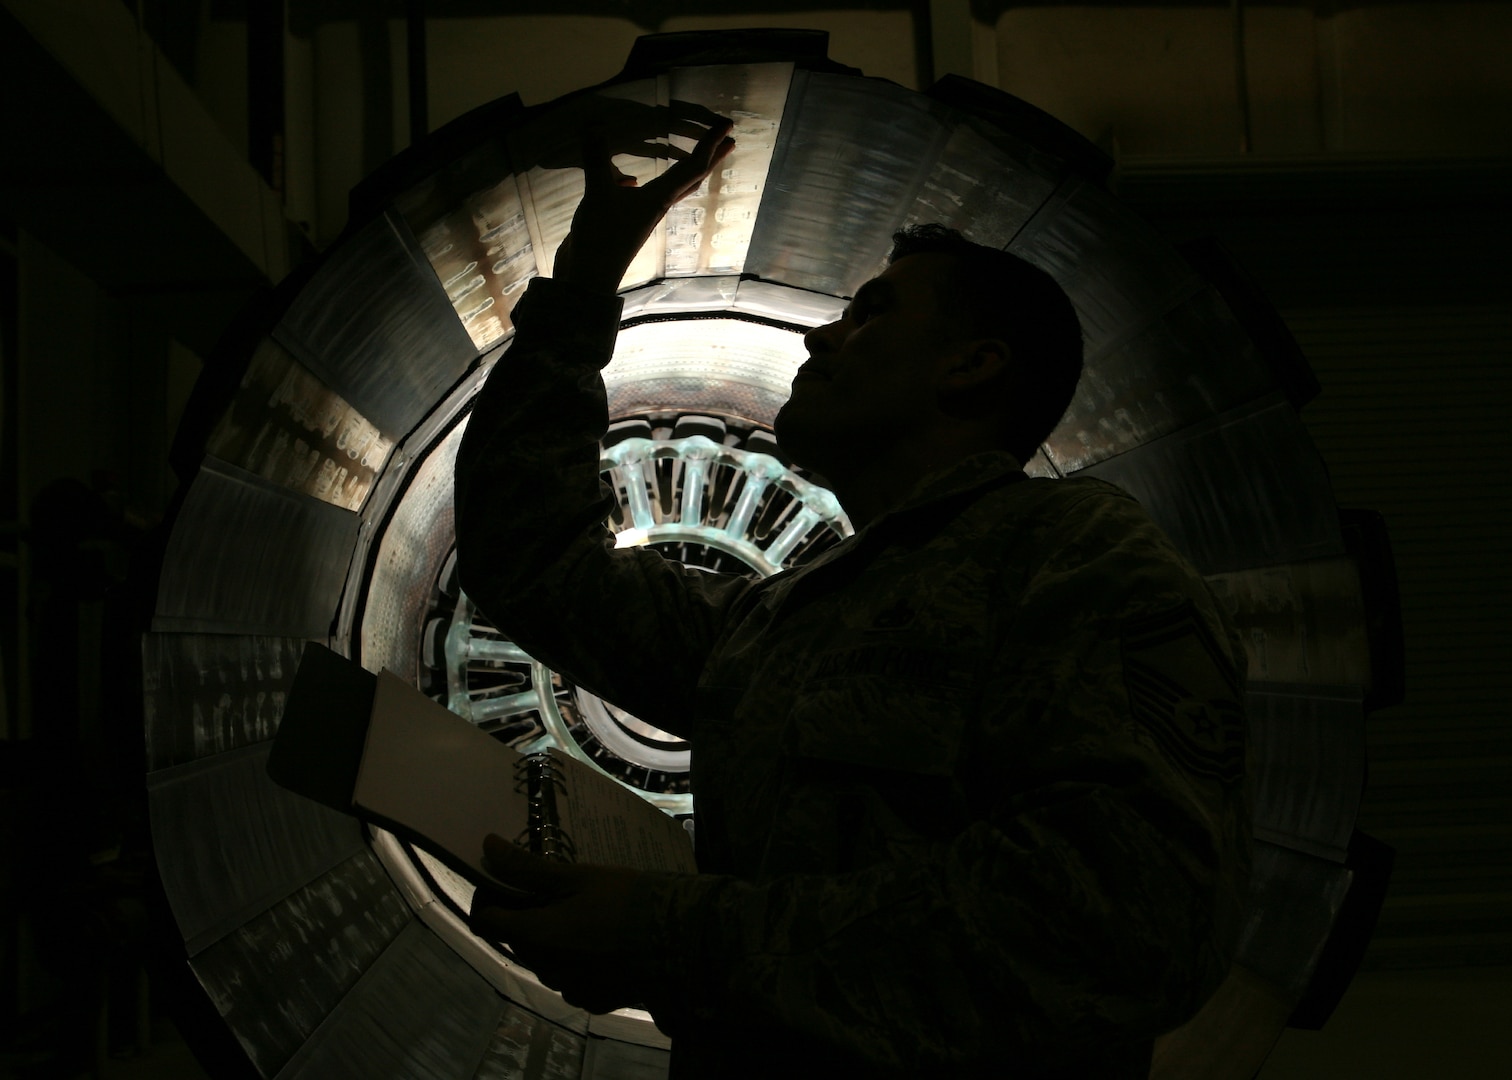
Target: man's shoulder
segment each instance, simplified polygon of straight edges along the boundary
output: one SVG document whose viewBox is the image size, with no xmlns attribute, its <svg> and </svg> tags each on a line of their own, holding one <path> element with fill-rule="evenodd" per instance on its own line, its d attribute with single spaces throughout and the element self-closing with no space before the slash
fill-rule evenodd
<svg viewBox="0 0 1512 1080">
<path fill-rule="evenodd" d="M 1058 575 L 1071 572 L 1107 576 L 1114 591 L 1123 591 L 1129 582 L 1150 583 L 1157 579 L 1181 583 L 1182 589 L 1193 588 L 1199 574 L 1156 521 L 1132 495 L 1113 484 L 1086 476 L 1061 479 L 1037 479 L 1017 485 L 1018 505 L 1000 519 L 1014 522 L 1014 530 L 1034 550 L 1036 563 L 1052 567 Z"/>
<path fill-rule="evenodd" d="M 998 505 L 1001 515 L 1040 523 L 1056 531 L 1071 529 L 1080 530 L 1104 521 L 1111 527 L 1120 528 L 1149 524 L 1151 519 L 1142 506 L 1126 491 L 1111 483 L 1089 477 L 1052 478 L 1032 477 L 1004 490 Z"/>
</svg>

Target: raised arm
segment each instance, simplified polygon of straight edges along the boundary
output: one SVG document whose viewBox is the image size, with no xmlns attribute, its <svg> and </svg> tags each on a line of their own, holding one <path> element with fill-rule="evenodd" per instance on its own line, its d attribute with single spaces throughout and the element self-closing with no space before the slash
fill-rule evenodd
<svg viewBox="0 0 1512 1080">
<path fill-rule="evenodd" d="M 606 398 L 599 371 L 611 358 L 621 304 L 614 292 L 635 255 L 670 206 L 697 187 L 730 149 L 729 121 L 699 109 L 697 119 L 674 120 L 675 134 L 700 133 L 696 148 L 642 188 L 613 165 L 609 135 L 591 130 L 583 141 L 584 196 L 555 261 L 554 278 L 534 281 L 515 310 L 516 337 L 475 402 L 457 458 L 455 488 L 459 576 L 462 587 L 490 619 L 531 654 L 609 700 L 674 733 L 686 734 L 692 685 L 725 610 L 746 585 L 672 565 L 650 550 L 614 551 L 604 526 L 613 498 L 600 481 L 598 444 L 607 424 Z"/>
</svg>

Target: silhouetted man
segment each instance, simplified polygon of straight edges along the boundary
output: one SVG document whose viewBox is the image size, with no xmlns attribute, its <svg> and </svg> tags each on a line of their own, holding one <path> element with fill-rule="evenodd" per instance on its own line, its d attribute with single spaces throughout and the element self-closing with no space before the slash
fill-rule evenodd
<svg viewBox="0 0 1512 1080">
<path fill-rule="evenodd" d="M 490 866 L 532 897 L 512 907 L 479 905 L 473 923 L 575 1003 L 595 1011 L 644 1002 L 673 1041 L 673 1076 L 1145 1077 L 1154 1036 L 1191 1016 L 1225 974 L 1248 870 L 1238 652 L 1204 583 L 1130 497 L 1097 480 L 1028 480 L 1021 467 L 1067 408 L 1082 364 L 1079 326 L 1064 293 L 1037 268 L 933 226 L 901 234 L 889 268 L 860 289 L 840 320 L 805 335 L 809 353 L 775 425 L 784 452 L 827 479 L 859 532 L 802 568 L 761 581 L 684 569 L 645 549 L 614 550 L 603 525 L 612 501 L 600 483 L 597 441 L 608 421 L 600 370 L 610 359 L 620 308 L 614 290 L 665 209 L 696 187 L 730 148 L 728 121 L 712 121 L 691 155 L 642 188 L 622 176 L 604 145 L 585 146 L 586 190 L 550 279 L 534 282 L 514 314 L 518 335 L 476 404 L 456 465 L 460 582 L 486 613 L 534 656 L 638 716 L 693 742 L 699 875 L 660 875 L 551 863 L 491 840 Z"/>
</svg>

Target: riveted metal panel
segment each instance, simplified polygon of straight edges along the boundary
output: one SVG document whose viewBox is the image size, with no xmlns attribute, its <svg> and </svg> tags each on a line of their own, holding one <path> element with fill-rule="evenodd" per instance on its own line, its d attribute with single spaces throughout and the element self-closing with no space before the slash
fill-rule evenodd
<svg viewBox="0 0 1512 1080">
<path fill-rule="evenodd" d="M 584 1080 L 663 1080 L 668 1075 L 670 1052 L 646 1046 L 596 1038 L 589 1040 L 583 1072 Z"/>
<path fill-rule="evenodd" d="M 1133 213 L 1100 185 L 1073 177 L 1065 182 L 1008 247 L 1009 251 L 1046 270 L 1063 286 L 1076 308 L 1081 321 L 1087 355 L 1094 356 L 1202 289 L 1203 283 L 1192 268 L 1153 227 Z"/>
<path fill-rule="evenodd" d="M 1073 402 L 1044 447 L 1062 473 L 1076 471 L 1261 397 L 1276 389 L 1270 369 L 1215 289 L 1203 286 L 1167 311 L 1152 310 L 1088 355 Z"/>
<path fill-rule="evenodd" d="M 512 333 L 513 325 L 509 315 L 530 280 L 543 270 L 533 249 L 519 189 L 502 142 L 489 139 L 398 198 L 396 205 L 475 347 L 480 350 Z"/>
<path fill-rule="evenodd" d="M 208 453 L 283 487 L 353 511 L 359 511 L 393 447 L 394 437 L 383 433 L 270 337 L 257 346 L 236 396 L 207 441 Z"/>
<path fill-rule="evenodd" d="M 1206 581 L 1228 612 L 1246 648 L 1248 680 L 1254 682 L 1369 687 L 1372 671 L 1360 577 L 1353 559 L 1331 558 L 1209 575 Z"/>
<path fill-rule="evenodd" d="M 992 128 L 984 122 L 952 114 L 950 133 L 900 224 L 937 223 L 957 229 L 975 243 L 1004 249 L 1051 195 L 1066 171 L 1062 162 Z"/>
</svg>

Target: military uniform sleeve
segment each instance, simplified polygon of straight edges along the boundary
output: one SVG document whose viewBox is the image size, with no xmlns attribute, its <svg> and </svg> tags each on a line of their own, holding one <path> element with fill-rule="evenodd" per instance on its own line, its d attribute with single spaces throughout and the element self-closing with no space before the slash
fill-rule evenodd
<svg viewBox="0 0 1512 1080">
<path fill-rule="evenodd" d="M 1017 1063 L 1030 1075 L 1084 1075 L 1066 1054 L 1096 1052 L 1129 1064 L 1116 1075 L 1145 1075 L 1150 1039 L 1188 1019 L 1222 980 L 1237 932 L 1248 871 L 1248 828 L 1243 789 L 1244 729 L 1233 647 L 1207 589 L 1131 499 L 1098 499 L 1049 537 L 1048 555 L 1002 616 L 975 719 L 956 751 L 958 793 L 969 807 L 967 826 L 917 860 L 879 864 L 841 875 L 795 875 L 759 882 L 709 877 L 666 878 L 652 895 L 653 955 L 648 1000 L 673 1037 L 714 1016 L 748 1016 L 754 1029 L 783 1030 L 816 1049 L 870 1061 L 880 1071 L 961 1076 Z"/>
<path fill-rule="evenodd" d="M 455 486 L 458 570 L 461 586 L 495 624 L 534 657 L 623 708 L 676 734 L 687 735 L 694 684 L 727 608 L 748 585 L 743 579 L 706 574 L 677 566 L 646 549 L 615 550 L 604 522 L 615 503 L 599 472 L 599 441 L 607 426 L 607 402 L 600 371 L 611 359 L 622 301 L 584 292 L 550 279 L 536 279 L 515 309 L 516 336 L 477 397 L 457 456 Z"/>
</svg>

